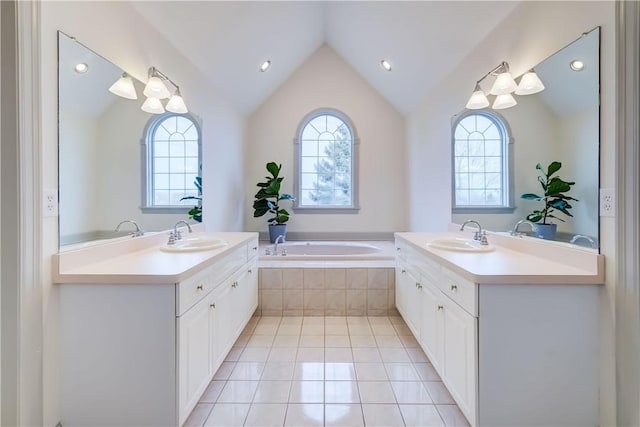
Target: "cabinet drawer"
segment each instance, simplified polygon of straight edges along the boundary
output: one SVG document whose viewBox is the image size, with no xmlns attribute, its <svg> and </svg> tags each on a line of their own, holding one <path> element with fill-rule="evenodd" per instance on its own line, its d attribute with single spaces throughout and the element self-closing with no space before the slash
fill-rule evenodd
<svg viewBox="0 0 640 427">
<path fill-rule="evenodd" d="M 441 280 L 437 282 L 442 292 L 449 297 L 469 313 L 472 315 L 477 317 L 478 313 L 477 306 L 477 284 L 466 279 L 449 270 L 443 268 Z"/>
<path fill-rule="evenodd" d="M 177 316 L 180 316 L 207 295 L 213 288 L 213 283 L 210 276 L 211 272 L 211 269 L 206 269 L 176 285 L 176 310 Z"/>
<path fill-rule="evenodd" d="M 407 261 L 407 245 L 402 240 L 398 239 L 395 240 L 396 256 L 399 258 L 405 261 Z"/>
<path fill-rule="evenodd" d="M 426 278 L 432 283 L 437 283 L 441 282 L 441 278 L 442 276 L 441 271 L 442 269 L 440 265 L 423 255 L 415 259 L 415 264 L 414 264 L 419 271 L 421 276 Z"/>
<path fill-rule="evenodd" d="M 213 276 L 216 283 L 220 283 L 226 279 L 247 261 L 247 252 L 248 250 L 246 245 L 242 245 L 232 251 L 215 264 Z"/>
<path fill-rule="evenodd" d="M 257 236 L 256 238 L 247 243 L 247 260 L 251 260 L 252 259 L 258 255 L 258 252 L 259 244 Z"/>
</svg>

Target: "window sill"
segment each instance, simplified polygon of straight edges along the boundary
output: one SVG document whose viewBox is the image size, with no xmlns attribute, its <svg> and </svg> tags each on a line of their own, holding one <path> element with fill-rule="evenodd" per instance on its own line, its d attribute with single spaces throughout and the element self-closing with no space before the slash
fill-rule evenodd
<svg viewBox="0 0 640 427">
<path fill-rule="evenodd" d="M 293 207 L 292 209 L 295 213 L 300 214 L 357 214 L 361 208 L 357 207 L 308 207 Z"/>
<path fill-rule="evenodd" d="M 172 207 L 168 206 L 158 207 L 153 207 L 147 206 L 140 208 L 142 213 L 149 214 L 187 214 L 193 207 L 189 206 L 179 207 Z"/>
<path fill-rule="evenodd" d="M 452 207 L 452 213 L 457 214 L 510 214 L 514 212 L 516 208 L 514 207 Z"/>
</svg>

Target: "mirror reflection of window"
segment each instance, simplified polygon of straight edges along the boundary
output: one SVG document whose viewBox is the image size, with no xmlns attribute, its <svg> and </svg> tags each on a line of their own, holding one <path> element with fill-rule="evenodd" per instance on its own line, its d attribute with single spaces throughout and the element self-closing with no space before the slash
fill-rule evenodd
<svg viewBox="0 0 640 427">
<path fill-rule="evenodd" d="M 194 183 L 199 173 L 200 157 L 200 131 L 197 123 L 189 115 L 165 114 L 154 118 L 149 122 L 146 138 L 147 155 L 146 162 L 146 208 L 182 208 L 193 205 L 193 200 L 181 200 L 186 197 L 194 197 L 199 195 Z"/>
<path fill-rule="evenodd" d="M 509 172 L 510 164 L 509 145 L 510 137 L 507 125 L 502 117 L 492 111 L 474 111 L 463 114 L 454 122 L 452 131 L 453 135 L 453 210 L 460 212 L 483 212 L 488 209 L 512 211 L 512 184 L 509 180 Z"/>
</svg>

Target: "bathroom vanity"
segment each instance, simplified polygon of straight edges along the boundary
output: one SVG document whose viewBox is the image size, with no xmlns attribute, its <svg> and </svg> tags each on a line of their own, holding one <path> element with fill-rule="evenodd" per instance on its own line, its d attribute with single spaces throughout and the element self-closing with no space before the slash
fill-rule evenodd
<svg viewBox="0 0 640 427">
<path fill-rule="evenodd" d="M 55 279 L 60 287 L 62 350 L 62 422 L 63 426 L 182 426 L 256 308 L 258 301 L 258 273 L 257 269 L 258 233 L 215 233 L 216 237 L 228 242 L 224 247 L 203 251 L 165 252 L 160 249 L 167 237 L 162 234 L 57 254 L 54 260 Z"/>
<path fill-rule="evenodd" d="M 598 300 L 604 272 L 603 257 L 596 253 L 557 246 L 545 247 L 543 243 L 492 235 L 488 239 L 499 243 L 486 252 L 467 252 L 434 248 L 426 243 L 441 238 L 470 237 L 459 233 L 396 233 L 396 306 L 462 411 L 472 426 L 503 426 L 526 425 L 547 426 L 570 425 L 599 425 L 598 356 Z"/>
</svg>

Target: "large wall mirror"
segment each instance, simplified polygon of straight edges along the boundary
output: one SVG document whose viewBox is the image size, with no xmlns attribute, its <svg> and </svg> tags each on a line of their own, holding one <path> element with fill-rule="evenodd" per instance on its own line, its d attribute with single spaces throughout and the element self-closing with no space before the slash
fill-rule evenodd
<svg viewBox="0 0 640 427">
<path fill-rule="evenodd" d="M 539 172 L 535 168 L 537 163 L 547 166 L 555 160 L 563 163 L 559 174 L 564 181 L 576 181 L 569 194 L 579 201 L 572 202 L 571 217 L 558 214 L 565 222 L 554 220 L 558 229 L 556 240 L 569 242 L 577 235 L 587 236 L 575 240 L 575 244 L 587 247 L 599 248 L 599 195 L 600 75 L 600 30 L 596 27 L 539 64 L 534 68 L 546 89 L 534 95 L 516 96 L 518 104 L 513 107 L 496 111 L 506 122 L 512 137 L 510 150 L 513 154 L 511 183 L 515 208 L 513 212 L 493 213 L 453 213 L 452 222 L 460 223 L 469 218 L 477 219 L 487 229 L 497 231 L 511 230 L 516 222 L 524 218 L 543 203 L 521 199 L 523 193 L 541 193 L 541 187 L 537 179 Z M 579 70 L 574 70 L 576 60 L 582 61 L 583 67 Z"/>
<path fill-rule="evenodd" d="M 58 32 L 59 74 L 59 239 L 61 248 L 81 242 L 98 241 L 128 234 L 132 230 L 125 226 L 120 234 L 113 231 L 119 222 L 128 219 L 136 221 L 145 231 L 157 231 L 169 229 L 180 219 L 186 219 L 191 201 L 185 201 L 185 207 L 171 213 L 147 213 L 141 209 L 145 154 L 144 138 L 150 122 L 155 116 L 140 110 L 144 100 L 142 82 L 134 81 L 139 100 L 126 99 L 112 94 L 108 89 L 124 73 L 121 69 L 86 47 L 73 38 Z M 187 187 L 197 192 L 190 179 Z"/>
</svg>

